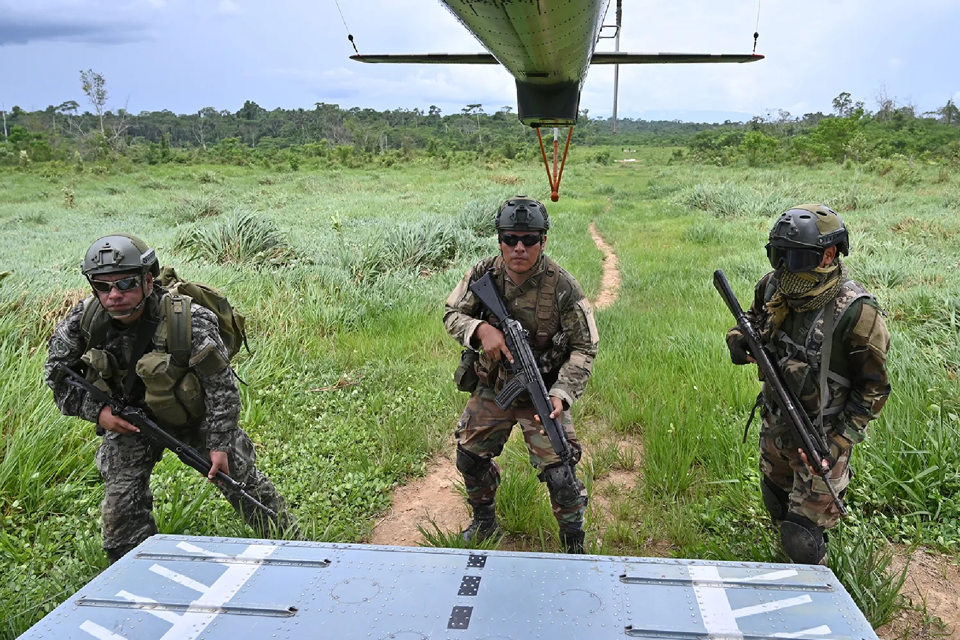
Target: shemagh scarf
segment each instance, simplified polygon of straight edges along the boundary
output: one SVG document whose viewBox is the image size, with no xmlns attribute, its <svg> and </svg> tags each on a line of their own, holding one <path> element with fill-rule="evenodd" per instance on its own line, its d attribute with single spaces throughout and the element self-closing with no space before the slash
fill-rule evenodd
<svg viewBox="0 0 960 640">
<path fill-rule="evenodd" d="M 839 257 L 828 267 L 818 267 L 809 272 L 793 273 L 782 267 L 778 287 L 773 297 L 766 305 L 772 317 L 772 330 L 777 331 L 790 310 L 797 312 L 805 312 L 820 309 L 837 295 L 843 282 L 846 278 L 846 269 Z"/>
</svg>

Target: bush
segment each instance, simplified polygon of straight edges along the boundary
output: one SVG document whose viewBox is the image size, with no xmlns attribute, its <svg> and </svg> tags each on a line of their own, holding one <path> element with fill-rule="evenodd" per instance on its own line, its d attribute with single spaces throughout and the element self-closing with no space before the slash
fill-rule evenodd
<svg viewBox="0 0 960 640">
<path fill-rule="evenodd" d="M 191 256 L 223 264 L 236 264 L 251 263 L 257 266 L 265 264 L 276 265 L 288 263 L 296 256 L 287 243 L 283 235 L 270 219 L 258 216 L 247 210 L 235 209 L 232 213 L 211 225 L 182 228 L 178 230 L 173 249 Z"/>
</svg>

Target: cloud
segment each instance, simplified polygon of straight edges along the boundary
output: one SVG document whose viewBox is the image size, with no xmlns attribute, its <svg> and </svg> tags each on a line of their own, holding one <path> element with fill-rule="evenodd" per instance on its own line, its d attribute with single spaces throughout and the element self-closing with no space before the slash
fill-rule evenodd
<svg viewBox="0 0 960 640">
<path fill-rule="evenodd" d="M 217 7 L 217 12 L 225 14 L 238 14 L 242 13 L 241 7 L 233 0 L 220 0 Z"/>
<path fill-rule="evenodd" d="M 116 45 L 142 41 L 148 39 L 146 25 L 120 22 L 106 23 L 99 23 L 81 21 L 73 22 L 54 20 L 30 19 L 19 19 L 15 17 L 0 23 L 0 46 L 23 44 L 42 41 L 61 41 Z"/>
</svg>

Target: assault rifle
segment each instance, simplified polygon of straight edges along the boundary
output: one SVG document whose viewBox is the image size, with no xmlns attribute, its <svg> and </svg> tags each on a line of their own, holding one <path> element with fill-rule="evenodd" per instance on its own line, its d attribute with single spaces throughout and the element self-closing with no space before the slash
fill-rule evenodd
<svg viewBox="0 0 960 640">
<path fill-rule="evenodd" d="M 842 517 L 848 513 L 829 479 L 829 467 L 825 470 L 822 463 L 825 458 L 832 467 L 831 453 L 821 434 L 812 423 L 807 414 L 802 408 L 796 396 L 785 382 L 781 371 L 772 361 L 763 346 L 759 335 L 742 309 L 722 270 L 715 270 L 714 275 L 714 285 L 735 318 L 739 329 L 748 342 L 750 353 L 756 361 L 765 381 L 773 392 L 774 401 L 802 444 L 802 448 L 815 473 L 821 475 Z"/>
<path fill-rule="evenodd" d="M 211 462 L 203 457 L 198 451 L 181 441 L 164 430 L 148 417 L 142 409 L 127 405 L 95 386 L 78 373 L 62 365 L 59 369 L 60 374 L 66 378 L 66 384 L 91 394 L 98 400 L 111 407 L 114 414 L 139 428 L 143 433 L 165 448 L 175 453 L 182 462 L 207 477 L 211 469 Z M 270 509 L 244 490 L 246 485 L 236 481 L 221 471 L 217 471 L 215 478 L 239 493 L 239 495 L 275 520 L 278 516 L 276 512 Z"/>
<path fill-rule="evenodd" d="M 522 392 L 527 391 L 532 399 L 537 414 L 555 452 L 564 464 L 569 465 L 573 452 L 568 442 L 564 428 L 556 418 L 552 418 L 553 406 L 528 340 L 528 333 L 515 318 L 511 318 L 489 272 L 471 285 L 470 289 L 498 320 L 498 328 L 503 332 L 506 344 L 515 359 L 512 364 L 504 359 L 503 363 L 514 376 L 504 387 L 494 400 L 501 411 L 510 406 Z"/>
</svg>

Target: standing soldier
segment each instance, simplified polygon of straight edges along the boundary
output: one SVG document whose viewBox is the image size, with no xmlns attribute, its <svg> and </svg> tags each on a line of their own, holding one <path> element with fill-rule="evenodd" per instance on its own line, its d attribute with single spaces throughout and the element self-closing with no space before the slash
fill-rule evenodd
<svg viewBox="0 0 960 640">
<path fill-rule="evenodd" d="M 848 255 L 849 245 L 848 232 L 837 213 L 821 204 L 803 204 L 784 212 L 772 228 L 766 250 L 773 270 L 757 283 L 753 304 L 747 313 L 771 356 L 814 425 L 821 430 L 831 450 L 829 481 L 842 498 L 851 479 L 849 464 L 852 447 L 864 439 L 868 422 L 877 418 L 890 392 L 885 362 L 890 340 L 879 305 L 862 285 L 850 279 L 839 254 Z M 769 386 L 764 384 L 762 394 L 762 427 L 760 439 L 763 502 L 780 532 L 783 548 L 792 561 L 803 564 L 827 564 L 827 530 L 841 517 L 823 478 L 812 471 L 785 417 L 780 415 Z M 733 364 L 743 365 L 754 361 L 745 338 L 736 327 L 726 334 Z"/>
<path fill-rule="evenodd" d="M 256 468 L 254 444 L 239 425 L 240 393 L 214 313 L 185 296 L 173 296 L 159 286 L 160 269 L 154 250 L 133 235 L 115 234 L 98 239 L 87 251 L 82 270 L 94 293 L 73 308 L 57 326 L 50 340 L 45 379 L 62 414 L 77 416 L 97 425 L 97 433 L 103 437 L 95 459 L 105 484 L 105 495 L 101 506 L 104 547 L 111 564 L 158 530 L 152 514 L 153 498 L 149 485 L 151 473 L 164 449 L 87 392 L 69 385 L 60 372 L 62 366 L 84 374 L 96 387 L 142 409 L 171 434 L 200 449 L 211 460 L 210 481 L 219 470 L 246 486 L 246 491 L 280 516 L 275 520 L 243 501 L 235 491 L 219 487 L 231 504 L 262 537 L 282 533 L 297 535 L 295 524 L 274 484 Z"/>
<path fill-rule="evenodd" d="M 459 389 L 473 392 L 456 428 L 458 470 L 462 473 L 474 520 L 461 535 L 466 542 L 480 541 L 500 533 L 496 518 L 495 495 L 500 482 L 500 472 L 494 458 L 501 453 L 514 425 L 519 423 L 533 464 L 550 493 L 553 512 L 559 524 L 561 542 L 567 553 L 584 553 L 583 523 L 588 498 L 584 484 L 576 477 L 573 467 L 564 465 L 541 430 L 529 394 L 523 393 L 511 407 L 503 411 L 495 404 L 495 396 L 511 378 L 501 360 L 514 361 L 501 332 L 489 322 L 483 305 L 468 287 L 489 271 L 510 313 L 528 333 L 533 354 L 537 358 L 554 409 L 550 417 L 559 418 L 569 439 L 575 465 L 583 453 L 573 428 L 570 407 L 584 392 L 598 347 L 598 335 L 591 308 L 576 280 L 543 253 L 549 222 L 545 206 L 536 200 L 520 196 L 503 203 L 495 219 L 501 255 L 482 259 L 468 272 L 446 301 L 444 319 L 446 331 L 466 348 L 456 377 Z"/>
</svg>

